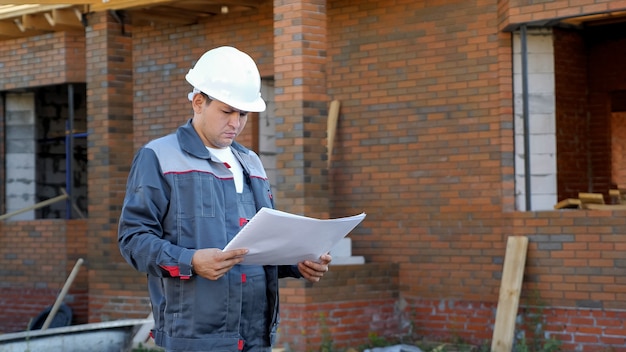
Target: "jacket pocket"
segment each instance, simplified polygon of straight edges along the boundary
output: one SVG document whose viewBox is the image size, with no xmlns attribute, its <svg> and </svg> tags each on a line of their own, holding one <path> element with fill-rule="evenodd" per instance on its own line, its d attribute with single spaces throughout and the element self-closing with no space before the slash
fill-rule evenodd
<svg viewBox="0 0 626 352">
<path fill-rule="evenodd" d="M 178 174 L 174 179 L 174 185 L 175 199 L 178 211 L 178 218 L 208 217 L 215 217 L 215 198 L 213 192 L 213 186 L 214 178 L 209 174 L 205 174 L 197 172 Z"/>
<path fill-rule="evenodd" d="M 228 330 L 229 313 L 239 311 L 239 305 L 231 306 L 233 298 L 229 294 L 227 277 L 222 278 L 221 281 L 210 281 L 196 276 L 188 280 L 181 280 L 177 278 L 167 278 L 163 279 L 165 291 L 164 317 L 165 321 L 164 328 L 168 335 L 175 338 L 187 338 L 200 339 L 237 334 L 238 329 Z M 233 320 L 239 321 L 238 315 L 234 314 Z M 240 302 L 236 299 L 234 303 Z"/>
</svg>

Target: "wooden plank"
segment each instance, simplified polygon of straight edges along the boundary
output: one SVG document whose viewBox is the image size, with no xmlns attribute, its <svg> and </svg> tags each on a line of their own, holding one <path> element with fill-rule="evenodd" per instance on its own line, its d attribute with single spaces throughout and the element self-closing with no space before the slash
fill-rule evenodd
<svg viewBox="0 0 626 352">
<path fill-rule="evenodd" d="M 46 318 L 40 330 L 45 330 L 49 327 L 69 290 L 78 273 L 80 267 L 84 261 L 82 258 L 79 258 L 75 264 L 60 293 L 57 297 L 52 307 L 50 312 Z"/>
<path fill-rule="evenodd" d="M 330 104 L 327 123 L 327 167 L 330 168 L 333 152 L 333 148 L 336 131 L 339 116 L 339 112 L 340 104 L 339 100 L 333 100 Z"/>
<path fill-rule="evenodd" d="M 175 3 L 175 1 L 169 0 L 110 0 L 105 2 L 101 2 L 90 0 L 90 10 L 96 12 L 100 11 L 113 10 L 130 9 L 140 7 L 151 7 L 164 4 L 171 3 Z"/>
<path fill-rule="evenodd" d="M 584 193 L 582 192 L 578 194 L 578 197 L 583 205 L 588 204 L 605 204 L 604 200 L 604 196 L 600 193 Z"/>
<path fill-rule="evenodd" d="M 609 192 L 610 197 L 618 204 L 626 204 L 626 190 L 621 188 L 619 189 L 610 189 Z"/>
<path fill-rule="evenodd" d="M 495 325 L 492 339 L 491 352 L 511 352 L 514 338 L 515 323 L 518 309 L 522 285 L 528 245 L 528 238 L 524 236 L 509 236 L 507 242 L 506 251 L 499 294 L 499 299 L 497 307 Z"/>
<path fill-rule="evenodd" d="M 581 206 L 581 202 L 579 199 L 573 198 L 567 198 L 557 203 L 554 207 L 554 209 L 576 208 L 580 208 Z"/>
<path fill-rule="evenodd" d="M 603 210 L 607 211 L 622 210 L 626 210 L 626 204 L 587 204 L 583 206 L 586 208 L 584 209 L 593 210 Z"/>
</svg>

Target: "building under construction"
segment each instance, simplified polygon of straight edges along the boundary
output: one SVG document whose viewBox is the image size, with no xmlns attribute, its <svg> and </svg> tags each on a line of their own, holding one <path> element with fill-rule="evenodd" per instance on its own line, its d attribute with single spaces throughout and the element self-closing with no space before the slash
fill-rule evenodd
<svg viewBox="0 0 626 352">
<path fill-rule="evenodd" d="M 147 141 L 172 132 L 192 116 L 185 74 L 203 52 L 217 46 L 232 45 L 250 54 L 259 65 L 267 111 L 250 116 L 240 142 L 260 154 L 272 182 L 277 209 L 319 218 L 333 218 L 365 212 L 368 217 L 349 235 L 351 246 L 319 284 L 287 279 L 281 283 L 281 322 L 279 346 L 295 351 L 317 350 L 329 337 L 338 349 L 366 345 L 372 336 L 397 337 L 490 344 L 500 337 L 495 319 L 505 312 L 498 302 L 508 299 L 508 318 L 514 318 L 516 337 L 534 335 L 528 321 L 540 311 L 541 338 L 559 340 L 564 351 L 626 351 L 626 179 L 626 0 L 469 0 L 416 1 L 296 0 L 253 1 L 73 0 L 60 4 L 44 0 L 40 4 L 0 5 L 0 212 L 0 332 L 23 331 L 34 316 L 53 303 L 78 258 L 85 261 L 65 299 L 77 324 L 148 316 L 150 309 L 144 275 L 132 270 L 120 255 L 117 244 L 117 224 L 133 153 Z M 528 238 L 528 247 L 518 251 L 517 282 L 507 276 L 507 243 L 510 238 Z M 361 264 L 345 259 L 351 256 L 364 258 Z"/>
</svg>

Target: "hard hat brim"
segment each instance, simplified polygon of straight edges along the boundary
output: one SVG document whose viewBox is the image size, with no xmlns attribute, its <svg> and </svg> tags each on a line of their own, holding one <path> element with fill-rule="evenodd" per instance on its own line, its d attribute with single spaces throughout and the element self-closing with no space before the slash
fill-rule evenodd
<svg viewBox="0 0 626 352">
<path fill-rule="evenodd" d="M 232 99 L 224 98 L 217 96 L 211 96 L 210 97 L 221 102 L 230 106 L 238 110 L 248 112 L 262 112 L 266 110 L 266 104 L 263 99 L 259 96 L 255 101 L 250 102 L 246 102 L 232 101 Z"/>
<path fill-rule="evenodd" d="M 203 93 L 209 96 L 214 100 L 218 100 L 232 107 L 242 111 L 251 112 L 262 112 L 266 110 L 266 104 L 260 95 L 253 101 L 249 102 L 237 101 L 231 97 L 223 96 L 217 92 L 210 93 L 204 92 Z M 203 91 L 197 87 L 193 76 L 186 74 L 186 80 L 197 90 L 201 92 Z M 189 101 L 193 97 L 191 94 Z"/>
</svg>

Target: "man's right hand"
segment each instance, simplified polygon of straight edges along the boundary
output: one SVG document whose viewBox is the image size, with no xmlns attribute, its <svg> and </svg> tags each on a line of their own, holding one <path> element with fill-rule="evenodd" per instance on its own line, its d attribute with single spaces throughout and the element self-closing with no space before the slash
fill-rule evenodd
<svg viewBox="0 0 626 352">
<path fill-rule="evenodd" d="M 198 275 L 211 280 L 216 280 L 220 278 L 234 266 L 240 263 L 244 260 L 244 255 L 248 253 L 248 249 L 237 249 L 225 251 L 216 248 L 198 249 L 194 254 L 192 258 L 192 264 L 194 272 Z"/>
</svg>

